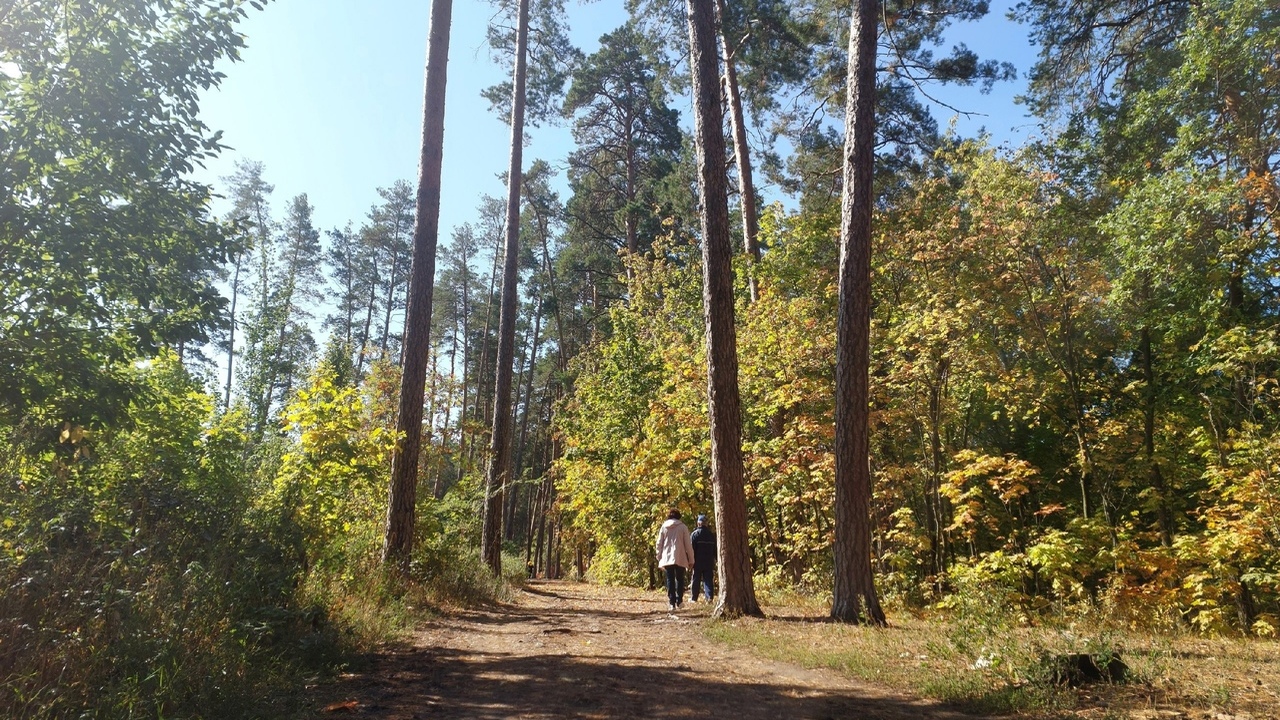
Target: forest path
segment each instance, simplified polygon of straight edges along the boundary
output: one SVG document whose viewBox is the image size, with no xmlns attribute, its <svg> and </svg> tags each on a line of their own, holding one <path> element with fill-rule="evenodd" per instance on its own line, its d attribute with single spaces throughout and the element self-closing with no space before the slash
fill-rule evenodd
<svg viewBox="0 0 1280 720">
<path fill-rule="evenodd" d="M 407 646 L 389 649 L 372 657 L 368 667 L 315 689 L 316 718 L 365 717 L 392 720 L 455 718 L 728 718 L 732 720 L 772 720 L 776 718 L 921 718 L 948 720 L 968 717 L 925 701 L 851 680 L 838 674 L 771 661 L 706 640 L 699 626 L 708 621 L 709 605 L 691 605 L 669 614 L 664 593 L 563 581 L 535 581 L 516 593 L 515 601 L 486 609 L 462 611 L 424 623 Z"/>
</svg>

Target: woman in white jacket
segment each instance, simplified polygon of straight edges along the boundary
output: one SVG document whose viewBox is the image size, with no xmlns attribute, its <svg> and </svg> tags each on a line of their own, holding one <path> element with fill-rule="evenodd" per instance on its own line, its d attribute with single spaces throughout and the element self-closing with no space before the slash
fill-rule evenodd
<svg viewBox="0 0 1280 720">
<path fill-rule="evenodd" d="M 673 611 L 682 606 L 685 573 L 685 569 L 693 566 L 694 560 L 693 549 L 689 529 L 680 520 L 681 514 L 677 509 L 671 509 L 657 536 L 655 548 L 659 566 L 665 571 L 665 579 L 669 602 L 669 610 Z"/>
</svg>

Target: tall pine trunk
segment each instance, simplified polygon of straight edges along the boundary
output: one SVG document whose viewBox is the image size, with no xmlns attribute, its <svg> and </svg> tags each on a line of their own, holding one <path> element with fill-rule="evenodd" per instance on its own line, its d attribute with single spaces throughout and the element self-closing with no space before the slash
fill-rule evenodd
<svg viewBox="0 0 1280 720">
<path fill-rule="evenodd" d="M 506 541 L 515 540 L 515 522 L 519 499 L 520 485 L 517 484 L 522 476 L 522 463 L 532 402 L 533 380 L 541 327 L 541 303 L 535 311 L 535 320 L 530 337 L 528 356 L 525 369 L 522 375 L 524 382 L 523 403 L 519 403 L 519 394 L 515 406 L 521 409 L 519 434 L 514 448 L 509 483 L 513 490 L 511 496 L 507 498 L 506 520 L 504 524 Z M 513 409 L 513 422 L 516 417 Z M 521 392 L 517 386 L 517 393 Z"/>
<path fill-rule="evenodd" d="M 504 494 L 511 471 L 511 391 L 513 375 L 517 299 L 523 133 L 524 123 L 527 44 L 530 0 L 520 0 L 513 86 L 508 201 L 506 215 L 506 239 L 496 364 L 490 454 L 483 514 L 482 558 L 496 575 L 501 572 L 501 549 Z"/>
<path fill-rule="evenodd" d="M 400 254 L 393 250 L 392 264 L 387 283 L 387 294 L 385 302 L 384 324 L 379 342 L 380 359 L 385 360 L 390 336 L 390 325 L 395 304 L 396 288 L 396 278 L 400 271 Z M 393 249 L 398 230 L 393 230 L 392 241 Z M 403 341 L 402 343 L 402 355 L 403 353 Z"/>
<path fill-rule="evenodd" d="M 847 83 L 846 128 L 839 269 L 839 305 L 837 341 L 835 432 L 835 528 L 832 618 L 840 622 L 886 623 L 876 594 L 871 561 L 870 505 L 871 491 L 868 432 L 870 303 L 870 266 L 875 109 L 877 0 L 857 0 L 851 21 Z"/>
<path fill-rule="evenodd" d="M 419 460 L 426 366 L 429 351 L 435 264 L 439 222 L 445 97 L 452 0 L 432 0 L 424 89 L 423 122 L 408 305 L 406 315 L 404 344 L 405 350 L 396 427 L 400 438 L 393 455 L 382 563 L 407 573 L 413 543 L 416 514 L 416 491 Z"/>
<path fill-rule="evenodd" d="M 489 340 L 492 323 L 492 314 L 498 267 L 499 247 L 495 245 L 490 274 L 490 286 L 487 297 L 485 324 L 480 340 L 481 344 L 480 357 L 475 372 L 475 400 L 473 406 L 473 417 L 477 425 L 486 422 L 484 390 L 485 378 L 489 364 Z M 467 451 L 468 466 L 473 465 L 477 446 L 477 439 L 473 431 Z M 505 244 L 505 236 L 499 240 L 499 245 Z"/>
<path fill-rule="evenodd" d="M 719 578 L 722 590 L 714 615 L 719 616 L 763 615 L 754 594 L 748 539 L 741 437 L 741 424 L 729 218 L 726 187 L 725 146 L 722 126 L 714 0 L 687 0 L 695 123 L 695 137 L 701 204 L 704 321 L 706 329 L 712 482 L 718 534 Z"/>
<path fill-rule="evenodd" d="M 532 394 L 534 387 L 534 378 L 536 367 L 537 353 L 540 346 L 542 307 L 539 302 L 535 316 L 532 344 L 525 381 L 523 412 L 513 467 L 513 471 L 516 478 L 521 477 L 524 466 L 524 458 L 528 431 L 529 419 L 532 412 Z"/>
</svg>

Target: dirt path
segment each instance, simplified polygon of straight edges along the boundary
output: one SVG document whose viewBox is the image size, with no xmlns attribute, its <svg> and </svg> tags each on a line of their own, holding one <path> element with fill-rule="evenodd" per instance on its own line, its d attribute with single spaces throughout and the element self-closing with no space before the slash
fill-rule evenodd
<svg viewBox="0 0 1280 720">
<path fill-rule="evenodd" d="M 708 606 L 687 604 L 679 613 L 667 613 L 665 594 L 568 582 L 534 582 L 512 602 L 487 611 L 470 611 L 429 622 L 416 633 L 412 645 L 375 656 L 364 670 L 318 688 L 313 696 L 316 718 L 364 717 L 397 720 L 437 718 L 728 718 L 736 720 L 787 718 L 905 718 L 956 719 L 967 717 L 932 704 L 848 680 L 836 674 L 773 662 L 705 641 L 699 625 L 707 620 Z"/>
</svg>

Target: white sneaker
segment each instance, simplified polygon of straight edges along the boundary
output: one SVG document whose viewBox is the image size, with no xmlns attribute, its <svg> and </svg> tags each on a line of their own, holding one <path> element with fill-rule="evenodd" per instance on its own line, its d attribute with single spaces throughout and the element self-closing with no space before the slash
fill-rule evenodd
<svg viewBox="0 0 1280 720">
<path fill-rule="evenodd" d="M 672 604 L 669 604 L 668 612 L 674 612 L 676 609 L 676 605 Z"/>
</svg>

